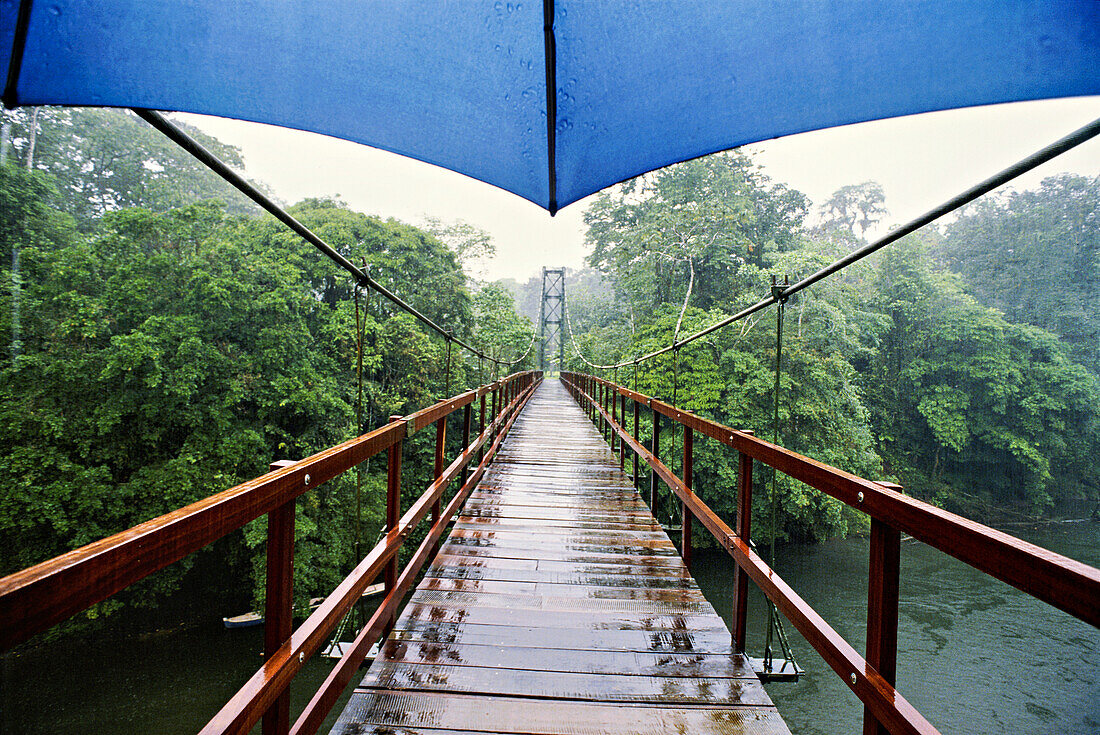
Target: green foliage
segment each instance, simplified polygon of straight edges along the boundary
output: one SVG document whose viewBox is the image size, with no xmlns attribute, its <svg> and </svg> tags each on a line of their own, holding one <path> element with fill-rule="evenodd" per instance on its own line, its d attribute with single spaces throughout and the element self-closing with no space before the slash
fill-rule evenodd
<svg viewBox="0 0 1100 735">
<path fill-rule="evenodd" d="M 270 220 L 229 215 L 219 203 L 203 202 L 161 211 L 113 204 L 81 233 L 48 203 L 56 199 L 47 174 L 0 166 L 4 248 L 20 247 L 22 258 L 23 352 L 0 369 L 0 481 L 7 490 L 0 497 L 0 574 L 12 572 L 188 504 L 264 473 L 272 459 L 302 458 L 382 423 L 389 414 L 414 411 L 442 397 L 447 379 L 444 341 L 425 332 L 413 317 L 365 294 L 358 295 L 363 336 L 364 426 L 355 423 L 356 297 L 345 273 Z M 455 334 L 468 337 L 474 332 L 473 307 L 457 257 L 434 237 L 408 226 L 355 213 L 336 201 L 306 201 L 292 211 L 351 260 L 373 267 L 377 278 Z M 296 597 L 303 610 L 308 597 L 327 593 L 350 567 L 355 540 L 355 477 L 344 477 L 304 495 L 297 504 Z M 129 604 L 152 604 L 176 589 L 195 561 L 194 555 L 87 613 L 90 619 Z M 251 577 L 257 599 L 262 597 L 265 520 L 260 519 L 232 538 L 227 557 L 246 561 L 235 573 Z M 381 520 L 380 496 L 384 491 L 384 461 L 364 464 L 362 542 L 369 549 Z M 405 486 L 411 497 L 421 493 L 431 467 L 429 437 L 416 437 L 409 444 Z M 498 303 L 489 330 L 516 318 L 508 302 Z M 456 355 L 452 391 L 467 378 Z"/>
<path fill-rule="evenodd" d="M 493 359 L 512 360 L 522 357 L 531 346 L 523 361 L 505 370 L 513 373 L 535 364 L 538 358 L 538 344 L 531 345 L 535 330 L 530 319 L 517 313 L 513 297 L 506 287 L 498 283 L 482 284 L 474 296 L 474 320 L 477 327 L 476 345 Z"/>
<path fill-rule="evenodd" d="M 1100 476 L 1087 460 L 1100 444 L 1100 395 L 1096 379 L 1076 360 L 1095 359 L 1096 338 L 1083 326 L 1099 276 L 1091 255 L 1096 181 L 1064 176 L 1045 182 L 1040 192 L 1014 195 L 965 215 L 943 238 L 933 231 L 895 243 L 883 253 L 799 294 L 786 305 L 777 438 L 786 447 L 872 480 L 899 478 L 911 493 L 985 519 L 994 507 L 1035 515 L 1065 498 L 1100 495 Z M 747 158 L 726 154 L 671 167 L 600 194 L 587 216 L 592 265 L 609 280 L 612 296 L 569 305 L 576 339 L 585 357 L 601 363 L 616 362 L 668 346 L 673 340 L 714 323 L 765 296 L 770 274 L 808 274 L 857 246 L 885 211 L 882 188 L 872 182 L 841 189 L 821 209 L 822 217 L 810 231 L 803 228 L 806 199 L 755 174 Z M 639 367 L 638 389 L 739 428 L 751 428 L 764 438 L 775 436 L 775 307 L 690 344 Z M 780 476 L 776 484 L 777 518 L 770 525 L 771 476 L 760 475 L 754 526 L 760 538 L 821 538 L 864 529 L 865 517 L 813 490 Z M 1005 244 L 1034 241 L 1010 276 L 989 264 L 975 289 L 981 299 L 993 292 L 1029 305 L 1017 318 L 1037 324 L 1039 312 L 1067 338 L 1010 319 L 967 294 L 962 279 L 938 266 L 931 256 L 1003 259 Z M 702 444 L 696 448 L 696 491 L 720 514 L 732 515 L 736 481 L 732 453 Z M 1050 243 L 1069 242 L 1057 255 L 1042 255 Z M 608 377 L 632 385 L 633 369 Z M 1034 290 L 1040 282 L 1047 287 L 1042 309 Z M 579 359 L 571 359 L 571 369 L 588 369 Z M 1081 273 L 1081 283 L 1063 275 Z"/>
<path fill-rule="evenodd" d="M 108 212 L 131 207 L 143 207 L 160 212 L 209 199 L 221 200 L 232 214 L 253 213 L 257 211 L 252 203 L 180 148 L 128 111 L 111 109 L 42 107 L 28 108 L 0 112 L 3 120 L 10 124 L 11 162 L 26 166 L 29 159 L 35 170 L 50 174 L 56 182 L 56 190 L 49 201 L 56 208 L 72 216 L 83 231 L 95 226 L 96 218 Z M 238 169 L 244 168 L 240 152 L 183 123 L 177 123 L 218 157 Z M 36 129 L 32 160 L 30 146 L 32 124 Z"/>
<path fill-rule="evenodd" d="M 825 262 L 806 248 L 800 233 L 807 203 L 801 194 L 768 183 L 744 156 L 725 154 L 676 166 L 601 195 L 588 215 L 591 262 L 610 278 L 617 298 L 571 311 L 581 350 L 591 359 L 615 361 L 655 350 L 672 343 L 683 304 L 661 303 L 671 294 L 688 302 L 680 329 L 681 337 L 714 323 L 765 294 L 770 272 L 809 272 Z M 842 288 L 833 284 L 788 307 L 788 327 L 779 403 L 781 443 L 855 473 L 883 480 L 882 464 L 874 450 L 870 421 L 851 356 L 863 355 L 857 327 L 851 325 Z M 639 369 L 638 389 L 727 424 L 769 437 L 774 433 L 775 329 L 773 315 L 759 315 L 647 363 Z M 771 490 L 755 495 L 757 533 L 764 538 L 823 538 L 864 528 L 862 517 L 813 489 L 781 477 L 775 489 L 777 519 L 771 527 Z M 719 513 L 731 518 L 736 508 L 736 454 L 722 447 L 701 442 L 695 450 L 696 491 Z M 631 385 L 632 370 L 628 368 L 618 377 Z M 671 268 L 679 256 L 684 266 Z"/>
<path fill-rule="evenodd" d="M 880 262 L 878 288 L 870 304 L 891 318 L 880 335 L 871 375 L 872 410 L 876 416 L 883 453 L 926 494 L 961 510 L 979 513 L 995 502 L 1019 505 L 1029 513 L 1040 513 L 1058 499 L 1095 494 L 1100 487 L 1100 474 L 1085 459 L 1100 440 L 1100 385 L 1094 376 L 1072 360 L 1070 349 L 1054 335 L 1034 326 L 1010 323 L 999 311 L 983 306 L 964 292 L 958 277 L 933 270 L 925 241 L 911 236 L 888 250 Z"/>
<path fill-rule="evenodd" d="M 1000 309 L 1008 320 L 1036 325 L 1059 335 L 1073 350 L 1076 358 L 1100 374 L 1100 225 L 1100 178 L 1064 174 L 1045 179 L 1038 189 L 992 196 L 972 205 L 948 230 L 935 251 L 947 266 L 963 275 L 976 297 L 985 305 Z"/>
<path fill-rule="evenodd" d="M 586 213 L 587 239 L 593 249 L 588 262 L 611 279 L 618 297 L 635 318 L 642 318 L 659 304 L 683 299 L 692 280 L 697 292 L 691 303 L 704 309 L 728 303 L 756 285 L 744 277 L 743 264 L 761 266 L 772 253 L 796 247 L 808 202 L 802 194 L 771 183 L 753 168 L 749 159 L 741 153 L 724 153 L 665 168 L 599 194 Z"/>
</svg>

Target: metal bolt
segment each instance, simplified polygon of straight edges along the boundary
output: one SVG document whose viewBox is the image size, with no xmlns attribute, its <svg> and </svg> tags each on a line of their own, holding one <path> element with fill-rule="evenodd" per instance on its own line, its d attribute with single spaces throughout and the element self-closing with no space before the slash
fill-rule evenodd
<svg viewBox="0 0 1100 735">
<path fill-rule="evenodd" d="M 857 493 L 857 498 L 858 502 L 863 502 L 864 498 L 864 493 L 861 491 Z"/>
<path fill-rule="evenodd" d="M 854 672 L 849 675 L 849 680 L 852 685 L 855 685 L 857 682 L 857 676 Z"/>
<path fill-rule="evenodd" d="M 308 486 L 311 482 L 311 477 L 309 474 L 305 474 L 304 479 L 304 484 Z M 861 500 L 862 498 L 862 493 L 861 495 Z"/>
<path fill-rule="evenodd" d="M 300 663 L 304 662 L 304 651 L 300 651 L 299 656 L 299 661 Z M 852 676 L 854 681 L 854 673 Z"/>
</svg>

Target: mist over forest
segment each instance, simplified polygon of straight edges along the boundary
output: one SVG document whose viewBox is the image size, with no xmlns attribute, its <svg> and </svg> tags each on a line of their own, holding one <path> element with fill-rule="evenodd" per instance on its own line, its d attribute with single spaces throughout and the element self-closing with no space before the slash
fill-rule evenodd
<svg viewBox="0 0 1100 735">
<path fill-rule="evenodd" d="M 356 289 L 346 274 L 131 114 L 117 111 L 43 108 L 2 112 L 0 330 L 7 348 L 0 372 L 0 576 L 29 566 L 262 474 L 272 460 L 301 458 L 496 376 L 491 366 L 463 356 L 374 294 Z M 908 493 L 984 522 L 1005 523 L 1051 517 L 1072 500 L 1100 498 L 1100 317 L 1100 179 L 1067 174 L 1046 179 L 1038 189 L 994 194 L 794 297 L 785 308 L 779 443 L 852 473 L 900 483 Z M 567 275 L 567 302 L 573 337 L 565 346 L 567 370 L 589 371 L 577 353 L 600 365 L 648 353 L 720 320 L 765 296 L 772 275 L 802 277 L 860 246 L 889 205 L 874 182 L 848 186 L 817 206 L 799 192 L 767 179 L 746 155 L 730 151 L 670 167 L 603 191 L 586 210 L 588 267 Z M 289 211 L 353 262 L 453 334 L 500 358 L 522 355 L 537 327 L 542 280 L 485 282 L 470 275 L 469 263 L 492 255 L 492 239 L 465 223 L 430 221 L 426 229 L 353 211 L 339 200 L 295 202 Z M 773 437 L 775 310 L 771 309 L 638 367 L 605 376 L 737 428 Z M 298 502 L 295 593 L 300 602 L 329 591 L 351 566 L 357 525 L 371 544 L 381 526 L 385 468 L 376 463 L 363 470 L 365 508 L 357 518 L 351 477 L 329 483 Z M 265 529 L 263 520 L 93 608 L 71 626 L 125 607 L 156 604 L 203 565 L 215 564 L 261 597 Z M 774 527 L 767 512 L 756 513 L 758 539 L 812 540 L 865 531 L 865 517 L 797 482 L 780 478 Z M 728 518 L 734 511 L 736 455 L 702 442 L 695 450 L 695 487 L 711 508 Z M 432 439 L 425 431 L 408 441 L 406 504 L 421 491 L 431 467 Z M 238 151 L 192 129 L 190 133 L 235 167 L 248 171 Z M 512 369 L 536 367 L 537 348 Z"/>
</svg>

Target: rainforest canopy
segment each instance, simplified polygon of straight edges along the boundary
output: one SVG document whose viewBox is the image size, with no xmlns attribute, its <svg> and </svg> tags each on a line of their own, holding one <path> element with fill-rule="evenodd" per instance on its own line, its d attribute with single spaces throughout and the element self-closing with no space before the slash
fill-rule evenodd
<svg viewBox="0 0 1100 735">
<path fill-rule="evenodd" d="M 1100 94 L 1100 3 L 1095 0 L 549 0 L 174 0 L 0 0 L 0 58 L 7 106 L 50 104 L 132 107 L 204 113 L 320 132 L 431 162 L 515 193 L 552 211 L 616 182 L 674 162 L 755 141 L 842 124 L 943 109 L 1020 100 Z"/>
</svg>

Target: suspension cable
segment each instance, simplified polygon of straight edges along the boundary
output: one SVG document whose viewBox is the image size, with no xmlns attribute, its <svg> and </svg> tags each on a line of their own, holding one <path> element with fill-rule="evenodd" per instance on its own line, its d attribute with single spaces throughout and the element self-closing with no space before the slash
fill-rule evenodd
<svg viewBox="0 0 1100 735">
<path fill-rule="evenodd" d="M 450 396 L 451 371 L 452 357 L 452 340 L 447 337 L 446 344 L 446 357 L 445 382 L 444 397 Z"/>
<path fill-rule="evenodd" d="M 364 431 L 363 416 L 363 349 L 366 315 L 361 313 L 360 298 L 360 286 L 356 283 L 354 291 L 354 298 L 356 337 L 356 375 L 357 389 L 355 410 L 356 416 L 356 424 L 355 436 L 361 435 Z M 362 480 L 363 470 L 357 466 L 355 481 L 355 501 L 356 513 L 355 536 L 353 548 L 356 563 L 361 559 L 360 552 L 360 545 L 362 533 Z"/>
<path fill-rule="evenodd" d="M 569 332 L 570 342 L 577 357 L 589 367 L 596 370 L 604 369 L 609 366 L 604 366 L 593 363 L 584 356 L 576 342 L 571 324 L 570 312 L 569 312 L 567 299 L 563 299 L 562 310 L 565 315 L 566 326 Z"/>
<path fill-rule="evenodd" d="M 946 215 L 974 201 L 984 195 L 1062 154 L 1100 135 L 1100 119 L 1097 119 L 988 178 L 876 240 L 835 261 L 831 264 L 740 311 L 684 338 L 640 357 L 614 365 L 594 365 L 578 354 L 582 360 L 591 366 L 605 369 L 648 360 L 701 338 L 760 311 L 775 303 L 781 298 L 788 298 Z"/>
<path fill-rule="evenodd" d="M 163 134 L 301 237 L 311 244 L 339 266 L 350 273 L 358 284 L 372 289 L 446 339 L 453 341 L 471 353 L 492 361 L 498 365 L 509 366 L 517 363 L 526 357 L 526 353 L 516 360 L 504 360 L 487 355 L 436 323 L 374 279 L 367 270 L 358 267 L 231 168 L 200 143 L 171 121 L 155 110 L 140 108 L 131 108 L 135 114 Z"/>
<path fill-rule="evenodd" d="M 516 364 L 524 360 L 530 353 L 536 341 L 537 336 L 537 331 L 533 329 L 531 338 L 527 347 L 523 353 L 518 357 L 512 360 L 497 360 L 498 364 L 509 366 Z"/>
</svg>

